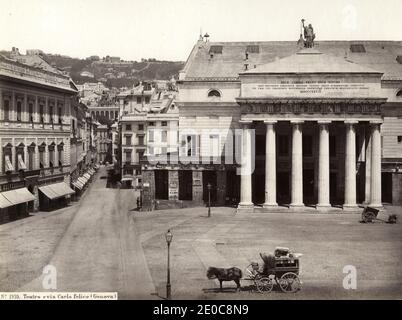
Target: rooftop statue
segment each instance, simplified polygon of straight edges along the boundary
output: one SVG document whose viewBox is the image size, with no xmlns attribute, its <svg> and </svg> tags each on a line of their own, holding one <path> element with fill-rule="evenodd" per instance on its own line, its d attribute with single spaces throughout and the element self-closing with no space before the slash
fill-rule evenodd
<svg viewBox="0 0 402 320">
<path fill-rule="evenodd" d="M 304 47 L 307 48 L 312 48 L 314 45 L 315 34 L 313 28 L 311 24 L 307 24 L 309 25 L 307 26 L 304 25 L 305 20 L 303 19 L 301 20 L 302 24 L 302 28 L 304 37 Z M 301 38 L 302 40 L 302 35 Z"/>
</svg>

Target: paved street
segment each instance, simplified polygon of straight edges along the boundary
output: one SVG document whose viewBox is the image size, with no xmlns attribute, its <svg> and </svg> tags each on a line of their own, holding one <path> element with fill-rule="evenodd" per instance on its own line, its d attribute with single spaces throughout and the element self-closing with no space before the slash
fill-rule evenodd
<svg viewBox="0 0 402 320">
<path fill-rule="evenodd" d="M 38 215 L 6 225 L 0 226 L 1 236 L 1 290 L 42 291 L 42 268 L 47 264 L 54 265 L 57 269 L 57 291 L 118 291 L 120 298 L 128 297 L 133 298 L 150 298 L 149 293 L 154 291 L 145 263 L 131 216 L 136 203 L 136 198 L 134 190 L 106 189 L 105 169 L 101 169 L 95 180 L 85 194 L 80 203 L 51 214 L 44 213 L 43 218 Z M 141 270 L 141 272 L 131 272 L 131 270 Z"/>
<path fill-rule="evenodd" d="M 402 270 L 399 263 L 402 259 L 401 209 L 396 207 L 390 209 L 399 215 L 398 225 L 391 225 L 383 223 L 367 224 L 358 223 L 360 216 L 355 214 L 317 214 L 275 213 L 235 214 L 233 208 L 212 208 L 212 218 L 207 218 L 206 208 L 142 212 L 135 211 L 136 195 L 134 190 L 106 188 L 105 170 L 101 169 L 96 178 L 81 200 L 67 208 L 48 213 L 39 213 L 31 217 L 0 226 L 0 291 L 42 291 L 42 270 L 45 265 L 52 264 L 57 268 L 57 291 L 117 291 L 122 299 L 129 298 L 148 299 L 165 297 L 166 279 L 166 245 L 164 234 L 170 227 L 173 234 L 171 249 L 172 296 L 178 299 L 256 299 L 313 298 L 402 298 Z M 222 267 L 237 266 L 243 270 L 252 261 L 260 262 L 259 252 L 272 252 L 276 246 L 286 246 L 304 255 L 301 259 L 303 290 L 294 295 L 284 294 L 274 290 L 271 294 L 263 295 L 248 291 L 248 282 L 242 281 L 242 292 L 234 293 L 234 283 L 224 283 L 225 292 L 219 292 L 217 282 L 206 278 L 206 269 L 210 266 Z M 354 265 L 357 270 L 357 290 L 345 290 L 342 286 L 343 275 L 342 270 L 345 265 Z M 379 218 L 387 218 L 382 213 Z"/>
</svg>

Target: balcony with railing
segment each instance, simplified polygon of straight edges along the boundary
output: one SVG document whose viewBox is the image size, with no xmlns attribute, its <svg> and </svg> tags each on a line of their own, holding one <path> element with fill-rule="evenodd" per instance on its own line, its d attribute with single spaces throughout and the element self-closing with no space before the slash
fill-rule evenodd
<svg viewBox="0 0 402 320">
<path fill-rule="evenodd" d="M 70 124 L 57 122 L 37 122 L 27 121 L 7 120 L 0 120 L 0 128 L 5 128 L 17 130 L 36 130 L 40 131 L 47 130 L 59 131 L 68 132 L 70 131 Z"/>
</svg>

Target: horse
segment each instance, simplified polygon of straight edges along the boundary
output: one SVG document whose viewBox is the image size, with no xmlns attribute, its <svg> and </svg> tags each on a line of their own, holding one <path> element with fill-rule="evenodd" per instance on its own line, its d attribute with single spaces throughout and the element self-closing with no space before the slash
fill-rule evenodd
<svg viewBox="0 0 402 320">
<path fill-rule="evenodd" d="M 242 277 L 242 270 L 236 267 L 228 268 L 223 268 L 209 267 L 207 271 L 207 278 L 210 279 L 218 279 L 220 283 L 220 289 L 222 292 L 222 282 L 225 281 L 233 281 L 236 283 L 238 292 L 240 289 L 240 280 Z"/>
</svg>

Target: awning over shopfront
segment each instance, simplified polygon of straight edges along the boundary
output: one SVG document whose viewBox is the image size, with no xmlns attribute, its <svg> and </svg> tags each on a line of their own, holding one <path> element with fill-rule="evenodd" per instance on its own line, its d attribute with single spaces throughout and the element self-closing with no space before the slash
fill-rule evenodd
<svg viewBox="0 0 402 320">
<path fill-rule="evenodd" d="M 49 185 L 40 187 L 39 186 L 39 190 L 48 198 L 52 200 L 52 199 L 56 199 L 63 196 L 61 196 L 59 195 L 51 189 Z"/>
<path fill-rule="evenodd" d="M 86 173 L 82 176 L 88 179 L 88 181 L 91 177 L 92 176 L 88 173 Z"/>
<path fill-rule="evenodd" d="M 54 184 L 53 184 L 40 187 L 39 188 L 40 191 L 45 194 L 45 196 L 52 200 L 53 199 L 55 199 L 67 196 L 75 193 L 66 183 L 62 182 Z"/>
<path fill-rule="evenodd" d="M 50 185 L 53 190 L 60 194 L 65 195 L 63 196 L 70 195 L 71 195 L 75 193 L 66 183 L 62 182 L 58 183 Z"/>
<path fill-rule="evenodd" d="M 7 207 L 12 205 L 16 205 L 27 202 L 36 200 L 32 194 L 31 194 L 27 188 L 20 188 L 13 190 L 7 191 L 0 193 L 1 197 L 0 202 L 0 207 L 4 208 L 3 207 L 3 206 Z M 10 203 L 10 205 L 7 204 Z"/>
<path fill-rule="evenodd" d="M 96 174 L 95 173 L 95 170 L 91 168 L 91 169 L 88 170 L 88 172 L 92 175 Z"/>
<path fill-rule="evenodd" d="M 86 183 L 87 185 L 88 179 L 83 176 L 82 176 L 78 178 L 79 183 L 80 181 L 85 187 Z"/>
<path fill-rule="evenodd" d="M 1 209 L 9 207 L 13 205 L 11 202 L 9 202 L 0 192 L 0 207 Z"/>
<path fill-rule="evenodd" d="M 81 190 L 85 187 L 84 186 L 80 181 L 77 180 L 72 183 L 77 189 Z"/>
<path fill-rule="evenodd" d="M 132 181 L 133 181 L 133 177 L 131 176 L 123 176 L 121 180 L 121 182 Z"/>
</svg>

